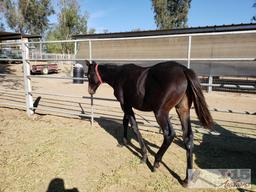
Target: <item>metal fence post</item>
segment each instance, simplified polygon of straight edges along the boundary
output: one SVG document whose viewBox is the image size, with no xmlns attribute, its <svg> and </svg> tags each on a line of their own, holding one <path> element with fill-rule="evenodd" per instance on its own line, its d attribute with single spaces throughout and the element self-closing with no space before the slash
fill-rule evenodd
<svg viewBox="0 0 256 192">
<path fill-rule="evenodd" d="M 89 61 L 92 62 L 92 41 L 90 39 L 88 43 L 89 43 Z"/>
<path fill-rule="evenodd" d="M 208 92 L 211 92 L 212 90 L 213 79 L 212 75 L 209 75 L 208 79 L 209 77 L 208 82 Z"/>
<path fill-rule="evenodd" d="M 190 68 L 191 54 L 191 45 L 192 37 L 190 34 L 188 37 L 188 48 L 187 61 L 187 68 Z"/>
<path fill-rule="evenodd" d="M 93 95 L 91 95 L 91 126 L 93 126 L 94 122 L 94 112 L 93 99 Z M 92 60 L 92 42 L 93 41 L 89 40 L 89 61 L 91 64 Z"/>
<path fill-rule="evenodd" d="M 77 46 L 78 42 L 76 40 L 74 43 L 74 55 L 76 59 L 77 51 Z"/>
<path fill-rule="evenodd" d="M 76 59 L 77 51 L 77 41 L 74 41 L 74 52 L 73 57 L 70 58 L 75 59 Z M 75 64 L 77 64 L 77 61 L 71 61 L 70 63 L 72 64 L 71 67 L 70 75 L 73 76 L 73 72 Z M 72 53 L 71 54 L 72 56 Z"/>
<path fill-rule="evenodd" d="M 29 49 L 26 43 L 28 42 L 28 39 L 26 38 L 22 38 L 22 51 L 23 65 L 24 83 L 24 87 L 26 102 L 26 109 L 28 116 L 32 116 L 30 115 L 34 114 L 33 107 L 33 99 L 32 95 L 31 80 L 29 76 L 30 76 L 30 66 L 28 61 L 29 57 Z"/>
<path fill-rule="evenodd" d="M 94 124 L 94 107 L 93 103 L 94 99 L 93 101 L 93 96 L 91 93 L 91 126 L 95 125 Z"/>
<path fill-rule="evenodd" d="M 40 38 L 39 50 L 40 52 L 40 59 L 43 59 L 42 52 L 42 42 Z"/>
</svg>

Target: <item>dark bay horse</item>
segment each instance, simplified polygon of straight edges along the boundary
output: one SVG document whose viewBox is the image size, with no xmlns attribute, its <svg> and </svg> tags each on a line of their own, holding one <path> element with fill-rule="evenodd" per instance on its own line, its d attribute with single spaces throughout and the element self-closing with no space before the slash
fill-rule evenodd
<svg viewBox="0 0 256 192">
<path fill-rule="evenodd" d="M 144 163 L 147 159 L 147 149 L 138 128 L 133 110 L 133 108 L 143 111 L 153 111 L 157 122 L 162 130 L 164 138 L 163 142 L 159 150 L 155 155 L 154 170 L 160 166 L 160 162 L 164 154 L 172 142 L 175 136 L 175 131 L 169 119 L 169 112 L 174 106 L 181 122 L 183 133 L 183 139 L 186 151 L 187 161 L 186 177 L 183 184 L 186 185 L 188 181 L 188 169 L 192 169 L 193 132 L 191 127 L 190 116 L 190 109 L 193 101 L 197 116 L 204 127 L 209 129 L 213 126 L 213 121 L 201 89 L 200 83 L 193 71 L 178 63 L 173 61 L 163 62 L 150 67 L 142 67 L 131 64 L 118 66 L 109 64 L 99 65 L 93 61 L 91 65 L 87 60 L 88 71 L 87 75 L 89 83 L 88 86 L 88 91 L 90 94 L 94 94 L 99 85 L 104 82 L 110 85 L 114 90 L 114 94 L 119 102 L 124 113 L 123 122 L 124 131 L 123 140 L 124 144 L 127 144 L 127 130 L 129 122 L 139 142 L 142 152 L 142 160 Z"/>
</svg>

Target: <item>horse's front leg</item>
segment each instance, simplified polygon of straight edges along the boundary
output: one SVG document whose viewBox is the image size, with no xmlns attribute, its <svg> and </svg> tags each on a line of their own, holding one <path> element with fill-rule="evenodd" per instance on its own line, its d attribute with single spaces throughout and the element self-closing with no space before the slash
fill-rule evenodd
<svg viewBox="0 0 256 192">
<path fill-rule="evenodd" d="M 123 128 L 124 132 L 123 133 L 123 137 L 122 139 L 123 143 L 118 146 L 122 146 L 121 147 L 124 145 L 126 146 L 128 143 L 127 131 L 129 122 L 129 115 L 130 114 L 126 113 L 126 106 L 124 105 L 124 101 L 123 92 L 121 88 L 120 87 L 115 89 L 114 94 L 119 102 L 123 112 L 124 112 L 123 123 Z"/>
<path fill-rule="evenodd" d="M 142 157 L 141 162 L 144 163 L 148 160 L 146 159 L 148 159 L 146 146 L 141 135 L 140 131 L 139 131 L 137 123 L 135 117 L 134 113 L 131 108 L 129 115 L 129 119 L 131 124 L 131 126 L 134 132 L 137 137 L 138 141 L 142 151 L 141 150 Z"/>
<path fill-rule="evenodd" d="M 124 113 L 123 122 L 123 126 L 124 130 L 123 135 L 123 144 L 126 146 L 128 143 L 127 131 L 129 122 L 129 115 L 125 114 Z"/>
</svg>

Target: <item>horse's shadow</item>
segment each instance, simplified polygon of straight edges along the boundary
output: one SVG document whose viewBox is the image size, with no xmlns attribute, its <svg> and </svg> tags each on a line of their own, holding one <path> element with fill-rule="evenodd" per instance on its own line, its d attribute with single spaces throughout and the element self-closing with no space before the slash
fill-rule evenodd
<svg viewBox="0 0 256 192">
<path fill-rule="evenodd" d="M 194 153 L 194 162 L 199 168 L 204 169 L 238 169 L 247 168 L 251 169 L 252 177 L 252 183 L 255 184 L 256 180 L 256 152 L 255 148 L 256 144 L 256 139 L 245 137 L 239 136 L 217 124 L 215 124 L 215 130 L 221 134 L 219 135 L 203 134 L 202 140 L 199 144 L 195 141 L 193 153 Z M 115 138 L 120 145 L 122 145 L 123 127 L 121 120 L 116 120 L 103 118 L 95 119 L 101 127 L 107 132 Z M 139 148 L 130 142 L 128 142 L 127 149 L 137 157 L 141 158 L 140 148 Z M 147 147 L 148 152 L 153 156 L 155 156 L 155 151 L 151 149 L 160 147 L 150 142 L 147 139 L 143 138 L 145 143 Z M 180 176 L 170 168 L 162 161 L 161 163 L 180 184 L 182 184 L 182 180 Z M 137 139 L 132 130 L 133 129 L 128 128 L 128 140 L 135 139 L 137 142 Z M 184 148 L 183 141 L 179 138 L 175 138 L 173 142 L 183 148 Z M 153 165 L 147 160 L 147 165 L 152 172 L 153 170 Z M 191 122 L 196 125 L 200 123 L 196 121 Z M 256 128 L 254 131 L 256 136 Z"/>
<path fill-rule="evenodd" d="M 251 123 L 255 128 L 245 128 L 249 125 L 246 123 L 242 123 L 239 125 L 234 126 L 234 131 L 231 131 L 226 129 L 218 124 L 214 126 L 215 130 L 221 134 L 219 135 L 204 134 L 202 138 L 202 142 L 199 144 L 194 146 L 194 150 L 195 158 L 194 162 L 196 163 L 199 168 L 204 169 L 251 169 L 251 180 L 252 184 L 256 185 L 256 149 L 255 151 L 256 141 L 255 137 L 256 135 L 256 125 Z M 253 136 L 253 137 L 242 136 L 238 135 L 235 130 L 239 129 L 247 129 L 249 134 Z M 195 120 L 193 123 L 198 124 Z"/>
<path fill-rule="evenodd" d="M 122 137 L 123 139 L 123 126 L 121 121 L 120 120 L 116 120 L 105 118 L 100 118 L 95 120 L 98 122 L 98 123 L 102 128 L 116 139 L 118 143 L 118 147 L 123 145 Z M 141 158 L 141 149 L 134 145 L 131 141 L 133 139 L 137 141 L 138 142 L 137 138 L 133 132 L 131 128 L 128 128 L 127 133 L 128 139 L 128 143 L 125 147 L 133 154 L 139 158 Z M 155 156 L 156 152 L 151 148 L 156 148 L 157 150 L 161 147 L 155 144 L 150 142 L 144 138 L 143 139 L 149 153 L 153 156 Z M 179 183 L 182 184 L 182 180 L 183 181 L 179 175 L 171 169 L 162 161 L 162 165 L 167 169 L 174 178 L 176 178 Z M 153 166 L 149 160 L 148 159 L 146 163 L 148 167 L 153 173 Z"/>
</svg>

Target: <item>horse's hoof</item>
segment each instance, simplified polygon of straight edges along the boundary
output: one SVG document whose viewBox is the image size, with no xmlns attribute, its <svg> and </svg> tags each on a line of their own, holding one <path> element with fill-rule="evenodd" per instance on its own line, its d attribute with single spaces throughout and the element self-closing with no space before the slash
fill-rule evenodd
<svg viewBox="0 0 256 192">
<path fill-rule="evenodd" d="M 146 163 L 148 159 L 148 158 L 149 157 L 146 156 L 142 157 L 142 158 L 140 162 L 142 164 Z"/>
<path fill-rule="evenodd" d="M 155 162 L 153 168 L 153 172 L 157 172 L 156 171 L 160 166 L 159 162 Z"/>
<path fill-rule="evenodd" d="M 146 160 L 142 158 L 140 161 L 141 164 L 145 164 L 147 160 L 146 158 Z"/>
<path fill-rule="evenodd" d="M 124 139 L 123 137 L 122 142 L 118 143 L 117 146 L 118 147 L 123 147 L 128 145 L 128 141 L 125 137 Z"/>
<path fill-rule="evenodd" d="M 128 142 L 129 141 L 125 138 L 123 138 L 123 145 L 127 146 Z"/>
<path fill-rule="evenodd" d="M 146 163 L 145 160 L 141 159 L 140 162 L 140 164 L 145 164 Z"/>
<path fill-rule="evenodd" d="M 159 168 L 160 167 L 160 163 L 159 162 L 155 162 L 154 165 L 155 168 Z"/>
<path fill-rule="evenodd" d="M 121 148 L 125 145 L 119 143 L 118 142 L 117 147 Z"/>
<path fill-rule="evenodd" d="M 183 187 L 186 188 L 188 187 L 188 179 L 184 179 L 181 184 L 182 184 Z"/>
</svg>

